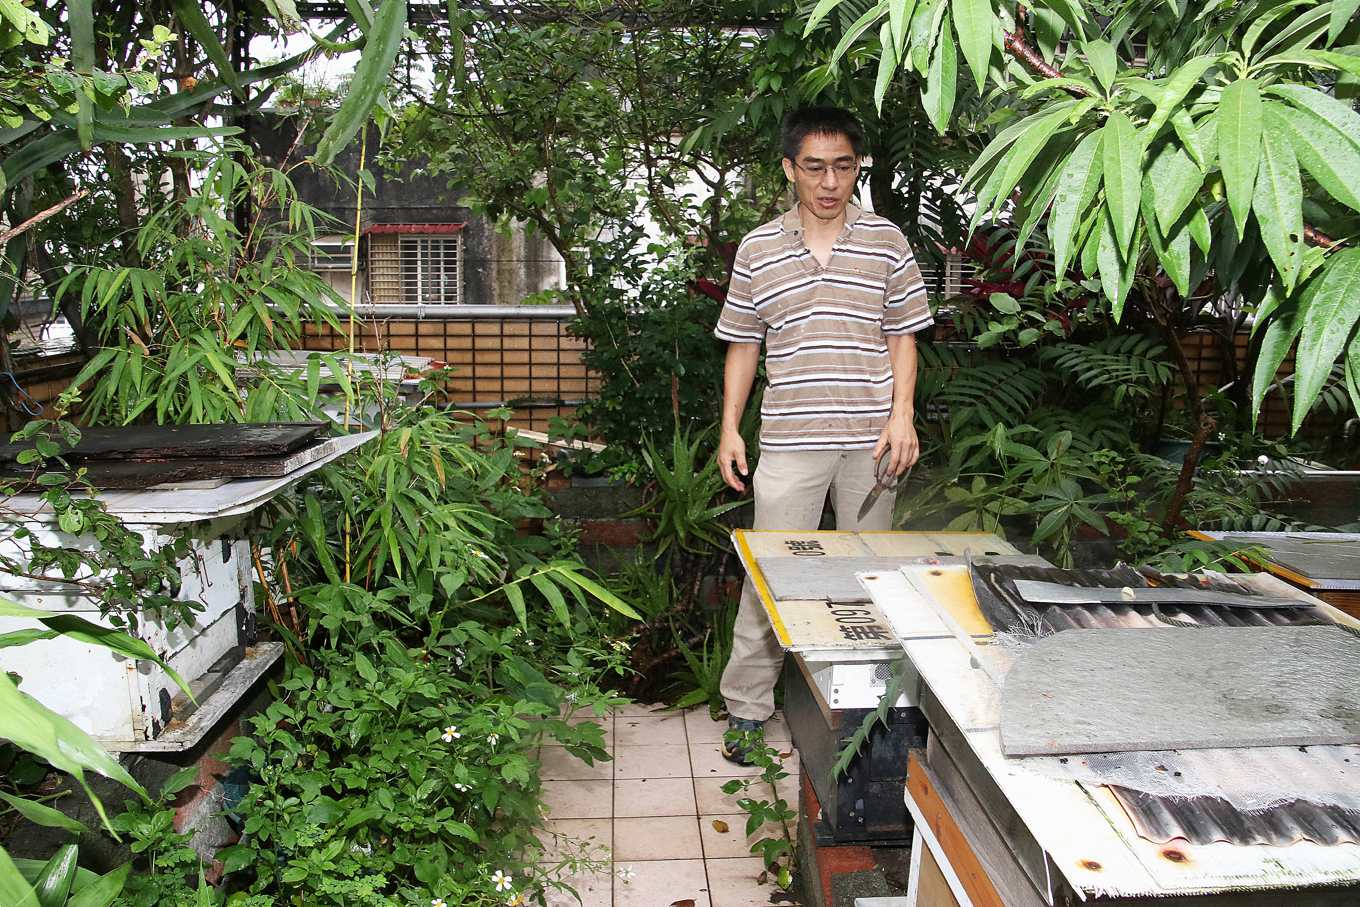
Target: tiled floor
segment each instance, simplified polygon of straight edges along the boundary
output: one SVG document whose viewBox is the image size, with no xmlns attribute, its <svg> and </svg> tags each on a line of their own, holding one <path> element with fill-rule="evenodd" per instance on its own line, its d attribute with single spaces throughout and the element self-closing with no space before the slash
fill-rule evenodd
<svg viewBox="0 0 1360 907">
<path fill-rule="evenodd" d="M 705 709 L 677 713 L 637 704 L 600 720 L 613 762 L 587 765 L 559 747 L 544 746 L 540 754 L 544 799 L 548 814 L 544 827 L 545 858 L 561 860 L 573 854 L 607 862 L 608 870 L 568 877 L 585 907 L 755 907 L 771 904 L 778 890 L 770 880 L 761 884 L 762 862 L 750 853 L 751 841 L 745 837 L 746 816 L 735 803 L 746 793 L 726 794 L 720 788 L 732 778 L 758 775 L 758 769 L 741 767 L 723 759 L 719 751 L 725 724 L 711 721 Z M 799 762 L 791 752 L 784 764 L 790 776 L 780 782 L 778 794 L 796 808 Z M 791 751 L 787 729 L 778 715 L 767 724 L 766 740 L 782 752 Z M 569 893 L 551 895 L 549 907 L 572 907 L 578 903 Z"/>
</svg>

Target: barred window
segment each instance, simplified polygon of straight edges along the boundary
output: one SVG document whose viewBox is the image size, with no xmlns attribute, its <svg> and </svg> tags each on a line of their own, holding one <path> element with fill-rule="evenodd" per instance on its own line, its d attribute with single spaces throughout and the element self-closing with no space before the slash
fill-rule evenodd
<svg viewBox="0 0 1360 907">
<path fill-rule="evenodd" d="M 400 237 L 399 248 L 403 294 L 403 301 L 410 304 L 441 304 L 454 305 L 462 303 L 462 246 L 461 235 L 412 235 Z"/>
</svg>

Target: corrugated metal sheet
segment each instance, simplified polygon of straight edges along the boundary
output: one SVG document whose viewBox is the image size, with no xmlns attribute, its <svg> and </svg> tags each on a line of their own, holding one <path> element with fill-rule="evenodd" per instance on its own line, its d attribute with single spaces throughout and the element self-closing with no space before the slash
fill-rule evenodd
<svg viewBox="0 0 1360 907">
<path fill-rule="evenodd" d="M 1036 605 L 1021 600 L 1012 582 L 1025 579 L 1084 586 L 1208 588 L 1250 596 L 1257 593 L 1228 579 L 1190 580 L 1122 566 L 1109 570 L 1077 570 L 1001 565 L 993 566 L 973 565 L 972 576 L 979 607 L 998 632 L 1053 632 L 1068 629 L 1198 627 L 1294 626 L 1332 623 L 1312 605 L 1288 610 L 1194 606 L 1099 604 Z M 1298 798 L 1255 811 L 1241 811 L 1225 798 L 1207 796 L 1169 797 L 1109 784 L 1140 836 L 1158 844 L 1180 839 L 1198 845 L 1220 842 L 1285 846 L 1305 839 L 1319 844 L 1360 843 L 1360 791 L 1328 806 Z M 1271 768 L 1275 777 L 1298 779 L 1319 768 L 1319 760 L 1353 758 L 1353 747 L 1310 747 L 1293 758 L 1285 752 Z M 1234 771 L 1233 763 L 1233 751 L 1204 750 L 1195 771 L 1218 775 Z"/>
</svg>

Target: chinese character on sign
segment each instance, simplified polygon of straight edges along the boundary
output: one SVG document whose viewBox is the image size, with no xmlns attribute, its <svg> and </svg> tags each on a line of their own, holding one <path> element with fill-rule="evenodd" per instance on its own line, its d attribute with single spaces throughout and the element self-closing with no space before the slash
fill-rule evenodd
<svg viewBox="0 0 1360 907">
<path fill-rule="evenodd" d="M 879 640 L 890 640 L 891 636 L 885 627 L 877 625 L 842 625 L 838 627 L 846 641 Z"/>
<path fill-rule="evenodd" d="M 822 547 L 820 542 L 816 540 L 786 540 L 785 545 L 792 554 L 796 556 L 824 556 L 826 553 Z"/>
</svg>

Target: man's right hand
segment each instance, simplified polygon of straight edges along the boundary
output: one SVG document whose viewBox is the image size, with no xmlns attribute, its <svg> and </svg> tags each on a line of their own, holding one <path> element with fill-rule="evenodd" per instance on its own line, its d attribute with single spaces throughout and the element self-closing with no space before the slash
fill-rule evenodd
<svg viewBox="0 0 1360 907">
<path fill-rule="evenodd" d="M 726 484 L 739 493 L 745 491 L 746 487 L 741 478 L 748 475 L 745 444 L 740 432 L 735 429 L 725 428 L 722 432 L 716 455 L 722 477 Z"/>
</svg>

